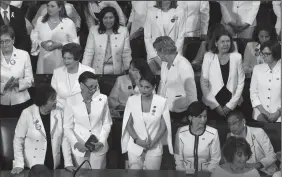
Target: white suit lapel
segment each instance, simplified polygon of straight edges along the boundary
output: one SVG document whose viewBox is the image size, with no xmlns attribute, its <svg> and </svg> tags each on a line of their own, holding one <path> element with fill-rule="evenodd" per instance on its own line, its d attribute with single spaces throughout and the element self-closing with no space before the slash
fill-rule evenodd
<svg viewBox="0 0 282 177">
<path fill-rule="evenodd" d="M 223 81 L 221 69 L 219 60 L 218 55 L 215 54 L 215 57 L 213 58 L 214 62 L 212 62 L 213 67 L 211 69 L 214 71 L 218 71 L 213 73 L 215 73 L 215 76 L 213 77 L 218 78 L 218 79 L 219 84 L 216 84 L 221 87 L 224 83 Z"/>
<path fill-rule="evenodd" d="M 169 20 L 169 26 L 170 24 L 168 31 L 167 36 L 169 36 L 172 30 L 176 24 L 179 19 L 178 18 L 176 15 L 176 10 L 174 9 L 172 9 L 169 11 L 170 15 L 170 19 L 165 19 L 168 20 Z"/>
<path fill-rule="evenodd" d="M 51 127 L 51 133 L 50 131 L 51 137 L 52 139 L 54 134 L 54 133 L 56 129 L 58 122 L 58 117 L 60 116 L 59 113 L 55 113 L 54 111 L 51 111 L 50 120 L 51 118 L 50 122 L 51 121 L 50 123 Z"/>
</svg>

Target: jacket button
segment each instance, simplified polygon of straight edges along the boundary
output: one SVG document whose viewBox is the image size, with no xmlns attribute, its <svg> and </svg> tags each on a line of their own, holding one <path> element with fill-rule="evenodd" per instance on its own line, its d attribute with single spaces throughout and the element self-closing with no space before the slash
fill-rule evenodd
<svg viewBox="0 0 282 177">
<path fill-rule="evenodd" d="M 91 132 L 91 130 L 88 131 Z"/>
<path fill-rule="evenodd" d="M 114 46 L 117 47 L 117 45 Z"/>
<path fill-rule="evenodd" d="M 271 82 L 271 79 L 268 81 Z"/>
<path fill-rule="evenodd" d="M 102 47 L 101 44 L 100 47 Z"/>
<path fill-rule="evenodd" d="M 39 142 L 39 140 L 36 140 L 36 142 Z"/>
<path fill-rule="evenodd" d="M 269 105 L 266 106 L 269 107 Z"/>
<path fill-rule="evenodd" d="M 270 99 L 270 97 L 266 97 L 269 99 Z"/>
<path fill-rule="evenodd" d="M 34 149 L 37 150 L 37 148 Z"/>
<path fill-rule="evenodd" d="M 269 87 L 268 90 L 271 90 Z"/>
<path fill-rule="evenodd" d="M 35 158 L 36 158 L 36 156 L 32 156 Z"/>
</svg>

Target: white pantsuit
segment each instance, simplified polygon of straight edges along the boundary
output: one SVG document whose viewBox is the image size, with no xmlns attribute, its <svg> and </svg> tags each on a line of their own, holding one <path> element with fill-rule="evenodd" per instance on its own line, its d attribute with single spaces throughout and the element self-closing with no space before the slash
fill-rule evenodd
<svg viewBox="0 0 282 177">
<path fill-rule="evenodd" d="M 107 96 L 99 93 L 99 91 L 96 91 L 92 98 L 91 107 L 91 113 L 88 115 L 85 103 L 84 104 L 83 99 L 81 93 L 75 95 L 67 98 L 66 105 L 64 112 L 64 128 L 65 134 L 71 144 L 73 154 L 78 165 L 82 163 L 84 159 L 89 159 L 92 169 L 104 169 L 106 166 L 105 158 L 108 150 L 108 146 L 107 139 L 109 135 L 111 129 L 112 121 L 108 106 Z M 98 151 L 91 152 L 87 151 L 88 152 L 83 153 L 74 148 L 74 145 L 78 142 L 84 144 L 92 134 L 96 136 L 99 142 L 100 142 L 105 146 Z"/>
<path fill-rule="evenodd" d="M 24 110 L 21 115 L 17 124 L 15 131 L 14 142 L 13 140 L 14 156 L 15 162 L 14 167 L 18 167 L 22 168 L 26 167 L 30 168 L 37 164 L 44 164 L 46 149 L 47 148 L 46 133 L 42 121 L 40 114 L 39 109 L 36 105 L 32 105 Z M 69 143 L 64 135 L 63 128 L 63 112 L 59 109 L 51 111 L 50 120 L 50 124 L 52 151 L 54 163 L 54 169 L 58 167 L 60 164 L 61 153 L 60 149 L 62 145 L 63 154 L 64 158 L 64 163 L 65 167 L 69 166 L 73 166 L 71 156 L 71 151 Z"/>
<path fill-rule="evenodd" d="M 153 99 L 151 105 L 150 112 L 146 113 L 142 112 L 141 99 L 141 94 L 137 95 L 134 95 L 128 98 L 123 119 L 121 141 L 122 153 L 128 152 L 129 160 L 129 168 L 138 169 L 153 169 L 150 167 L 154 166 L 155 170 L 159 170 L 161 162 L 161 157 L 163 153 L 163 145 L 168 145 L 169 151 L 172 155 L 173 154 L 171 129 L 171 125 L 169 112 L 166 101 L 163 97 L 153 94 Z M 156 136 L 159 130 L 162 118 L 164 119 L 166 126 L 166 131 L 161 140 L 157 143 L 148 151 L 144 152 L 144 148 L 134 143 L 133 139 L 128 132 L 126 126 L 131 115 L 134 123 L 133 127 L 138 136 L 143 140 L 148 139 L 153 140 Z M 152 160 L 147 160 L 149 156 Z"/>
</svg>

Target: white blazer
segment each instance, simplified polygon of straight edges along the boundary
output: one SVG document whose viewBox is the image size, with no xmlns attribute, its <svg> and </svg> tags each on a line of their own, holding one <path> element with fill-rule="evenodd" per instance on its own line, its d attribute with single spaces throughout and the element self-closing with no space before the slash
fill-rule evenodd
<svg viewBox="0 0 282 177">
<path fill-rule="evenodd" d="M 79 77 L 83 72 L 88 71 L 95 73 L 94 69 L 84 65 L 83 66 L 80 62 L 79 64 L 78 71 L 76 76 L 76 80 L 73 87 L 71 88 L 67 70 L 68 69 L 64 66 L 63 66 L 54 70 L 54 71 L 51 82 L 52 87 L 56 90 L 57 94 L 57 106 L 62 107 L 60 108 L 64 109 L 66 99 L 71 96 L 81 92 L 81 91 L 78 80 Z"/>
<path fill-rule="evenodd" d="M 240 25 L 240 24 L 247 23 L 251 25 L 252 26 L 256 26 L 256 17 L 259 9 L 260 3 L 260 1 L 219 1 L 220 5 L 222 14 L 222 23 L 228 24 L 229 22 L 233 22 Z"/>
<path fill-rule="evenodd" d="M 155 8 L 156 7 L 152 7 L 148 9 L 144 30 L 144 37 L 147 54 L 147 57 L 148 63 L 152 58 L 157 56 L 157 54 L 153 46 L 153 44 L 157 37 L 168 35 L 175 43 L 179 54 L 182 54 L 182 50 L 184 41 L 185 25 L 185 15 L 184 10 L 180 7 L 170 9 L 167 13 L 170 13 L 169 17 L 171 17 L 169 19 L 165 19 L 163 18 L 161 9 Z M 165 33 L 164 26 L 164 21 L 169 21 L 169 27 L 170 25 L 169 31 L 166 35 Z"/>
<path fill-rule="evenodd" d="M 92 26 L 89 33 L 82 62 L 82 63 L 95 69 L 96 74 L 101 74 L 103 73 L 103 69 L 105 56 L 107 45 L 107 34 L 99 34 L 98 31 L 99 26 Z M 117 34 L 114 34 L 114 33 L 110 35 L 112 56 L 113 60 L 114 74 L 121 74 L 126 70 L 129 68 L 130 62 L 132 58 L 131 55 L 131 50 L 129 40 L 129 35 L 128 31 L 126 27 L 120 26 Z"/>
<path fill-rule="evenodd" d="M 175 145 L 175 152 L 174 156 L 176 165 L 176 170 L 183 171 L 194 169 L 195 157 L 194 153 L 197 149 L 198 159 L 198 169 L 201 170 L 208 171 L 212 172 L 218 165 L 221 158 L 221 154 L 220 143 L 217 129 L 207 126 L 203 134 L 199 136 L 193 135 L 190 130 L 190 125 L 179 128 L 176 134 Z"/>
<path fill-rule="evenodd" d="M 35 105 L 33 105 L 23 110 L 16 127 L 13 144 L 14 151 L 15 167 L 19 167 L 23 168 L 26 167 L 30 168 L 37 164 L 44 164 L 45 157 L 47 145 L 46 137 L 46 133 L 40 115 L 39 108 Z M 63 133 L 63 112 L 59 109 L 51 111 L 50 120 L 50 127 L 52 150 L 54 162 L 54 169 L 58 167 L 60 163 L 61 154 L 60 149 L 62 145 L 64 159 L 64 163 L 65 167 L 69 166 L 73 166 L 71 157 L 71 153 L 70 146 L 66 138 Z"/>
<path fill-rule="evenodd" d="M 161 80 L 159 85 L 158 94 L 168 99 L 168 106 L 170 111 L 177 112 L 181 112 L 185 111 L 192 102 L 197 101 L 197 91 L 194 76 L 194 72 L 192 67 L 190 63 L 187 59 L 182 56 L 178 54 L 175 59 L 170 69 L 168 71 L 167 66 L 167 62 L 162 62 L 161 71 Z M 184 85 L 188 82 L 189 83 L 189 87 L 185 89 Z"/>
<path fill-rule="evenodd" d="M 3 105 L 14 105 L 23 103 L 30 99 L 30 94 L 29 96 L 28 88 L 31 87 L 34 80 L 33 76 L 31 63 L 29 54 L 25 51 L 18 49 L 17 50 L 14 46 L 12 55 L 10 59 L 10 63 L 7 63 L 3 55 L 2 50 L 1 51 L 1 66 L 0 73 L 1 71 L 0 90 L 0 104 Z M 8 81 L 13 75 L 15 78 L 19 78 L 19 88 L 14 89 L 10 91 L 5 91 L 4 93 L 4 88 L 6 84 Z"/>
<path fill-rule="evenodd" d="M 218 55 L 210 52 L 207 52 L 204 57 L 204 60 L 202 65 L 202 69 L 200 82 L 203 95 L 202 99 L 204 103 L 212 109 L 213 109 L 219 106 L 219 104 L 215 98 L 215 97 L 224 85 L 223 81 L 222 76 Z M 232 110 L 235 109 L 238 104 L 240 105 L 243 101 L 242 96 L 241 96 L 244 86 L 245 75 L 242 64 L 242 58 L 240 54 L 236 52 L 230 53 L 229 68 L 229 75 L 226 87 L 231 92 L 232 96 L 231 100 L 226 104 L 227 107 Z"/>
<path fill-rule="evenodd" d="M 159 143 L 156 144 L 151 150 L 147 151 L 147 155 L 151 156 L 155 156 L 162 155 L 163 151 L 162 149 L 162 145 L 168 145 L 169 151 L 173 155 L 172 139 L 171 128 L 170 116 L 166 101 L 166 99 L 162 97 L 155 94 L 153 95 L 153 99 L 151 104 L 150 113 L 150 122 L 145 123 L 142 113 L 141 98 L 141 94 L 137 95 L 134 95 L 128 98 L 125 110 L 123 119 L 121 141 L 122 153 L 129 152 L 139 157 L 143 152 L 144 148 L 134 143 L 133 139 L 128 132 L 126 128 L 130 116 L 131 114 L 134 122 L 133 127 L 137 134 L 142 140 L 149 139 L 154 139 L 158 131 L 159 131 L 161 118 L 163 117 L 166 125 L 166 132 Z"/>
<path fill-rule="evenodd" d="M 255 121 L 260 113 L 256 106 L 261 105 L 262 105 L 264 109 L 270 113 L 273 113 L 280 109 L 281 109 L 281 58 L 277 63 L 275 67 L 271 71 L 268 65 L 269 64 L 263 64 L 257 65 L 254 67 L 250 88 L 250 98 L 252 103 L 253 109 L 253 119 L 254 117 Z M 277 121 L 277 122 L 281 122 L 281 115 L 280 117 Z"/>
<path fill-rule="evenodd" d="M 210 9 L 209 5 L 209 1 L 177 1 L 177 4 L 184 9 L 185 13 L 185 20 L 186 18 L 185 27 L 186 31 L 185 32 L 185 37 L 198 37 L 202 34 L 207 34 L 210 16 L 209 13 Z"/>
<path fill-rule="evenodd" d="M 91 107 L 91 111 L 90 115 L 88 115 L 85 103 L 84 104 L 83 99 L 81 93 L 75 95 L 67 98 L 66 105 L 64 112 L 64 130 L 66 135 L 68 139 L 71 144 L 73 155 L 80 157 L 84 157 L 85 153 L 81 153 L 76 149 L 74 149 L 74 145 L 78 142 L 84 144 L 92 134 L 96 136 L 99 142 L 103 143 L 104 147 L 98 151 L 93 153 L 97 155 L 101 155 L 105 154 L 108 150 L 108 146 L 107 139 L 111 129 L 112 121 L 108 106 L 107 97 L 106 95 L 100 94 L 98 90 L 92 97 Z"/>
<path fill-rule="evenodd" d="M 278 35 L 281 33 L 281 1 L 272 1 L 273 9 L 274 12 L 277 17 L 276 26 L 275 24 L 276 31 Z"/>
</svg>

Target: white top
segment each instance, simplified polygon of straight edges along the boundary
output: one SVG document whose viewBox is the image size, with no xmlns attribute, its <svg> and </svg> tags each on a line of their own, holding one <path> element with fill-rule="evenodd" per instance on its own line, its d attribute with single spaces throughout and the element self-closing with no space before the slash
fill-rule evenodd
<svg viewBox="0 0 282 177">
<path fill-rule="evenodd" d="M 69 85 L 70 83 L 70 87 L 72 90 L 77 79 L 77 73 L 71 73 L 73 74 L 67 73 L 68 77 Z"/>
<path fill-rule="evenodd" d="M 253 169 L 247 172 L 243 173 L 233 174 L 225 170 L 219 166 L 219 168 L 218 166 L 212 174 L 211 177 L 260 177 L 260 176 L 257 170 L 255 169 Z"/>
<path fill-rule="evenodd" d="M 7 16 L 10 21 L 10 6 L 8 6 L 6 10 L 5 10 L 1 7 L 0 7 L 2 19 L 4 19 L 4 11 L 7 11 L 8 11 Z"/>
<path fill-rule="evenodd" d="M 163 26 L 165 34 L 166 36 L 169 32 L 169 29 L 171 21 L 169 20 L 164 20 L 163 22 Z M 161 11 L 161 16 L 162 14 L 163 19 L 169 19 L 171 15 L 170 15 L 169 11 L 171 10 L 167 11 L 168 12 Z"/>
</svg>

